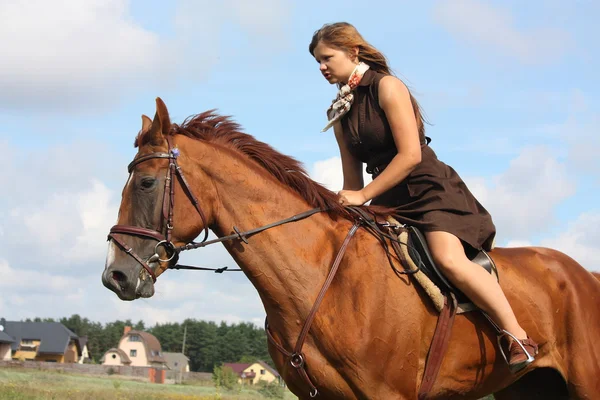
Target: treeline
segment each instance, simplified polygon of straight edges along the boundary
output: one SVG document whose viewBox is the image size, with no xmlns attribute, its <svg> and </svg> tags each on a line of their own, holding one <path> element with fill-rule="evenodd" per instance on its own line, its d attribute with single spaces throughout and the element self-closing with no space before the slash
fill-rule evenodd
<svg viewBox="0 0 600 400">
<path fill-rule="evenodd" d="M 158 324 L 152 327 L 146 327 L 142 320 L 134 324 L 131 320 L 110 322 L 104 325 L 98 322 L 94 322 L 75 314 L 68 318 L 61 318 L 60 320 L 35 318 L 34 322 L 59 322 L 79 336 L 88 336 L 88 347 L 93 362 L 98 363 L 103 354 L 109 349 L 117 346 L 126 326 L 130 326 L 135 330 L 141 330 L 153 334 L 160 341 L 163 352 L 182 352 L 185 329 L 186 333 L 184 354 L 190 359 L 190 370 L 201 372 L 213 372 L 214 367 L 226 362 L 253 362 L 259 359 L 273 365 L 267 349 L 267 341 L 264 329 L 250 323 L 226 324 L 188 319 L 180 323 Z"/>
</svg>

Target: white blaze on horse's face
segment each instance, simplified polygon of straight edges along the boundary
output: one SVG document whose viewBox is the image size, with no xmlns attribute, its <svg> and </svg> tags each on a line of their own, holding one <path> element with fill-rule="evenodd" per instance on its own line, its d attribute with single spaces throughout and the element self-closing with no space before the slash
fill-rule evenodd
<svg viewBox="0 0 600 400">
<path fill-rule="evenodd" d="M 110 241 L 108 247 L 107 258 L 106 256 L 105 270 L 114 263 L 115 259 L 115 255 L 117 250 L 116 246 L 114 242 Z"/>
</svg>

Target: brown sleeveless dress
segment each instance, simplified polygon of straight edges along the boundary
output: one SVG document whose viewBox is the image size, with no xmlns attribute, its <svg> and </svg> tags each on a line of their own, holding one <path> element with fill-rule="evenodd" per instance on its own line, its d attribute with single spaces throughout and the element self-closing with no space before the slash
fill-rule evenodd
<svg viewBox="0 0 600 400">
<path fill-rule="evenodd" d="M 402 223 L 418 227 L 422 231 L 445 231 L 453 234 L 472 248 L 490 250 L 496 231 L 491 216 L 476 199 L 456 172 L 449 166 L 438 159 L 435 153 L 428 144 L 429 138 L 421 136 L 422 161 L 406 178 L 396 186 L 372 200 L 371 204 L 398 208 L 397 219 Z M 364 75 L 355 91 L 354 103 L 348 113 L 342 117 L 341 123 L 345 140 L 352 154 L 358 159 L 367 164 L 367 170 L 375 179 L 398 152 L 383 109 L 379 106 L 378 95 L 379 81 L 386 75 L 369 69 Z"/>
</svg>

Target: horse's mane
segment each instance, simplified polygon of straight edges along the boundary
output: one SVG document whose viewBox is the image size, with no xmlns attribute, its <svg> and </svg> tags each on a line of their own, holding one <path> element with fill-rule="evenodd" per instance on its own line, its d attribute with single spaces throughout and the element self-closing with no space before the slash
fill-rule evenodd
<svg viewBox="0 0 600 400">
<path fill-rule="evenodd" d="M 213 109 L 186 118 L 182 124 L 172 124 L 168 134 L 172 136 L 179 134 L 188 137 L 220 145 L 237 151 L 245 155 L 262 167 L 280 182 L 300 195 L 310 206 L 327 210 L 331 217 L 341 216 L 348 219 L 355 219 L 354 215 L 349 213 L 338 201 L 338 195 L 311 179 L 308 175 L 301 162 L 292 157 L 282 154 L 269 145 L 256 139 L 252 135 L 241 132 L 241 127 L 228 116 L 218 115 Z M 379 207 L 367 207 L 373 212 L 380 215 L 391 214 L 390 210 Z M 136 138 L 135 146 L 142 142 L 143 131 Z"/>
</svg>

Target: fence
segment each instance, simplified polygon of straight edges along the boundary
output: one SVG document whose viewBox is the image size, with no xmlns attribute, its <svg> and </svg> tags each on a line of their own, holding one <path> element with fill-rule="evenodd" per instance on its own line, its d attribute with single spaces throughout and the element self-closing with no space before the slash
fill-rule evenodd
<svg viewBox="0 0 600 400">
<path fill-rule="evenodd" d="M 151 367 L 119 366 L 114 366 L 94 364 L 61 363 L 11 360 L 5 361 L 0 361 L 0 368 L 28 368 L 32 369 L 62 371 L 69 373 L 92 375 L 116 375 L 130 377 L 134 379 L 162 383 L 170 380 L 174 380 L 178 382 L 190 380 L 203 381 L 210 381 L 212 377 L 211 373 L 189 372 L 182 372 L 171 370 L 159 370 Z"/>
</svg>

